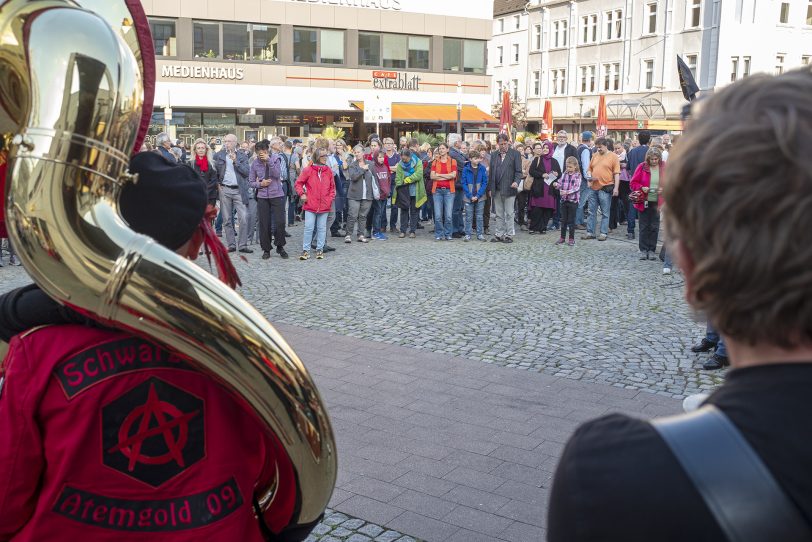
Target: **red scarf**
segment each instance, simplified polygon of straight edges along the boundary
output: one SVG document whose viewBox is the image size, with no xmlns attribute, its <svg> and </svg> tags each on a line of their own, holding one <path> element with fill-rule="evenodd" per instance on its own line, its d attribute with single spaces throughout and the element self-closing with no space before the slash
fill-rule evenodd
<svg viewBox="0 0 812 542">
<path fill-rule="evenodd" d="M 207 156 L 195 156 L 195 162 L 198 167 L 200 171 L 204 173 L 208 171 L 209 163 Z"/>
</svg>

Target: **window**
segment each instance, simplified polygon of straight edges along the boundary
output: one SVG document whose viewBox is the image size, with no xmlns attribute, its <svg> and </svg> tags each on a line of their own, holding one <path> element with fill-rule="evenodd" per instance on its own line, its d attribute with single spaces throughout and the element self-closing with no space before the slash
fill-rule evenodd
<svg viewBox="0 0 812 542">
<path fill-rule="evenodd" d="M 513 79 L 512 81 L 511 79 L 511 94 L 512 98 L 514 101 L 518 100 L 518 81 L 517 79 Z"/>
<path fill-rule="evenodd" d="M 532 78 L 532 92 L 534 96 L 540 96 L 540 86 L 541 80 L 540 82 L 541 72 L 539 71 L 534 71 Z"/>
<path fill-rule="evenodd" d="M 605 33 L 604 40 L 614 40 L 622 38 L 623 13 L 622 10 L 614 10 L 605 12 Z"/>
<path fill-rule="evenodd" d="M 580 89 L 582 94 L 591 94 L 595 93 L 596 75 L 596 65 L 590 66 L 582 66 L 579 68 L 580 76 Z"/>
<path fill-rule="evenodd" d="M 501 18 L 498 20 L 499 24 L 499 32 L 504 32 L 505 30 L 504 18 Z"/>
<path fill-rule="evenodd" d="M 812 26 L 812 0 L 809 1 L 807 8 L 805 24 L 809 26 Z"/>
<path fill-rule="evenodd" d="M 787 24 L 789 20 L 789 9 L 790 5 L 787 1 L 783 3 L 781 3 L 780 8 L 779 22 L 783 24 Z"/>
<path fill-rule="evenodd" d="M 460 71 L 468 73 L 485 73 L 485 41 L 475 40 L 466 40 L 454 38 L 443 38 L 443 48 L 444 70 L 449 71 Z"/>
<path fill-rule="evenodd" d="M 193 22 L 193 28 L 194 56 L 197 58 L 221 58 L 220 51 L 220 23 L 215 23 Z"/>
<path fill-rule="evenodd" d="M 598 17 L 597 14 L 585 16 L 581 17 L 582 31 L 582 44 L 596 43 L 597 39 L 597 25 Z"/>
<path fill-rule="evenodd" d="M 359 32 L 358 43 L 359 41 L 358 52 L 358 57 L 359 65 L 368 66 L 381 66 L 381 38 L 380 34 L 374 34 Z"/>
<path fill-rule="evenodd" d="M 567 20 L 560 20 L 553 23 L 553 47 L 567 47 Z"/>
<path fill-rule="evenodd" d="M 494 89 L 495 97 L 494 102 L 501 102 L 502 81 L 498 80 L 496 81 L 495 82 Z"/>
<path fill-rule="evenodd" d="M 520 29 L 521 25 L 521 19 L 520 15 L 515 15 L 514 18 L 515 29 L 518 30 Z"/>
<path fill-rule="evenodd" d="M 519 45 L 520 44 L 513 44 L 512 46 L 513 52 L 512 61 L 514 64 L 519 63 L 520 54 Z"/>
<path fill-rule="evenodd" d="M 655 34 L 657 25 L 657 3 L 650 3 L 646 5 L 646 16 L 644 32 L 646 34 Z"/>
<path fill-rule="evenodd" d="M 743 68 L 742 77 L 748 77 L 750 74 L 751 57 L 747 56 L 743 58 Z"/>
<path fill-rule="evenodd" d="M 196 58 L 219 58 L 236 61 L 269 61 L 274 62 L 278 60 L 278 28 L 272 26 L 243 23 L 215 23 L 197 21 L 193 23 L 193 53 Z"/>
<path fill-rule="evenodd" d="M 566 69 L 554 69 L 556 70 L 551 70 L 552 90 L 552 95 L 564 95 L 566 92 Z"/>
<path fill-rule="evenodd" d="M 620 85 L 620 63 L 603 64 L 604 77 L 603 90 L 604 92 L 619 91 Z"/>
<path fill-rule="evenodd" d="M 644 60 L 643 64 L 644 68 L 643 73 L 643 88 L 649 90 L 653 88 L 654 74 L 654 60 Z"/>
<path fill-rule="evenodd" d="M 693 76 L 695 80 L 697 76 L 697 67 L 698 55 L 694 54 L 686 55 L 687 65 Z"/>
<path fill-rule="evenodd" d="M 784 54 L 777 54 L 776 57 L 775 75 L 779 75 L 783 74 L 784 70 L 784 66 L 785 56 Z"/>
<path fill-rule="evenodd" d="M 701 0 L 690 0 L 689 6 L 689 10 L 688 21 L 690 25 L 690 28 L 696 28 L 700 26 L 701 20 Z"/>
<path fill-rule="evenodd" d="M 732 57 L 731 62 L 731 75 L 730 82 L 734 82 L 738 79 L 738 75 L 739 57 Z"/>
<path fill-rule="evenodd" d="M 534 25 L 534 50 L 541 50 L 542 30 L 541 25 Z"/>
<path fill-rule="evenodd" d="M 810 58 L 812 58 L 808 55 L 805 55 L 801 57 L 801 65 L 806 66 L 808 66 L 810 63 Z"/>
<path fill-rule="evenodd" d="M 497 65 L 502 65 L 503 63 L 503 48 L 504 47 L 501 46 L 497 47 Z"/>
<path fill-rule="evenodd" d="M 156 56 L 173 57 L 177 55 L 176 44 L 176 30 L 174 21 L 164 20 L 149 19 L 149 23 Z"/>
<path fill-rule="evenodd" d="M 344 64 L 344 31 L 306 28 L 293 28 L 294 62 L 309 63 Z"/>
<path fill-rule="evenodd" d="M 405 69 L 429 69 L 430 55 L 430 38 L 426 36 L 411 36 L 396 34 L 384 34 L 359 32 L 359 64 L 365 66 Z M 502 64 L 502 47 L 497 47 L 497 64 Z"/>
</svg>

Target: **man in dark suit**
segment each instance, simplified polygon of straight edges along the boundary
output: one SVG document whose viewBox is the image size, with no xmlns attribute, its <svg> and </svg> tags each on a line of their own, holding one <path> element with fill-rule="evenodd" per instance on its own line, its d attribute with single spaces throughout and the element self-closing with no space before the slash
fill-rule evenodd
<svg viewBox="0 0 812 542">
<path fill-rule="evenodd" d="M 512 243 L 515 235 L 514 214 L 514 205 L 518 190 L 519 183 L 522 182 L 522 162 L 520 153 L 511 147 L 509 137 L 505 134 L 500 134 L 497 138 L 498 150 L 492 154 L 489 172 L 489 190 L 491 191 L 493 204 L 496 215 L 495 233 L 490 242 L 499 242 Z"/>
</svg>

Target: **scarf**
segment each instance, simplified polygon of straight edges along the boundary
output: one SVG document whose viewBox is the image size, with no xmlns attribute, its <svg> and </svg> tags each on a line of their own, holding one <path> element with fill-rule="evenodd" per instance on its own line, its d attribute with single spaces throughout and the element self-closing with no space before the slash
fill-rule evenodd
<svg viewBox="0 0 812 542">
<path fill-rule="evenodd" d="M 195 156 L 195 162 L 199 170 L 204 173 L 208 171 L 209 163 L 207 156 Z"/>
<path fill-rule="evenodd" d="M 542 156 L 542 161 L 546 172 L 552 172 L 552 164 L 554 149 L 554 145 L 548 140 L 543 143 L 543 147 L 547 149 L 547 154 Z"/>
<path fill-rule="evenodd" d="M 403 161 L 401 159 L 400 165 L 403 171 L 405 176 L 408 177 L 414 174 L 414 172 L 417 162 L 417 156 L 412 155 L 408 166 L 405 166 Z"/>
</svg>

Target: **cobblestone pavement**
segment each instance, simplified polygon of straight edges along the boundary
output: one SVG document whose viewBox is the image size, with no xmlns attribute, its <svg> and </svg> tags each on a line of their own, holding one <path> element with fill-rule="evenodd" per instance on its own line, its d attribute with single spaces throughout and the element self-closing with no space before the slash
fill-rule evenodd
<svg viewBox="0 0 812 542">
<path fill-rule="evenodd" d="M 304 541 L 306 542 L 420 542 L 417 539 L 363 520 L 351 517 L 331 509 L 326 509 L 324 521 L 315 527 L 311 534 Z"/>
<path fill-rule="evenodd" d="M 683 300 L 682 275 L 662 276 L 660 261 L 639 261 L 636 242 L 613 236 L 606 242 L 577 240 L 576 247 L 554 246 L 555 234 L 531 236 L 521 231 L 512 245 L 471 241 L 435 242 L 429 229 L 419 230 L 417 239 L 399 239 L 392 233 L 388 241 L 346 245 L 338 238 L 327 238 L 338 250 L 327 254 L 326 260 L 297 261 L 303 226 L 292 227 L 287 248 L 292 258 L 285 262 L 275 255 L 263 262 L 259 248 L 236 263 L 244 284 L 241 293 L 273 322 L 281 322 L 374 341 L 400 345 L 569 378 L 649 391 L 677 397 L 710 390 L 721 383 L 721 374 L 701 370 L 702 359 L 688 350 L 704 333 L 704 325 L 695 321 Z M 0 268 L 0 286 L 24 283 L 22 270 Z"/>
</svg>

